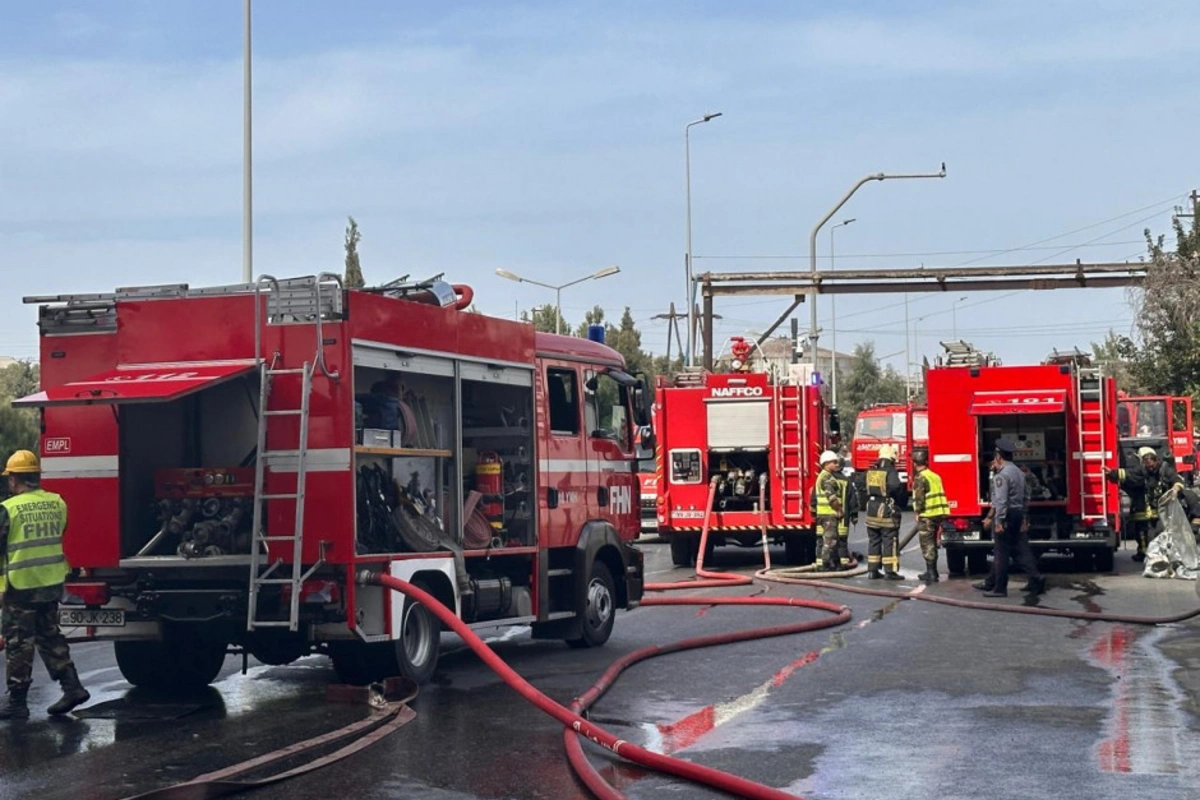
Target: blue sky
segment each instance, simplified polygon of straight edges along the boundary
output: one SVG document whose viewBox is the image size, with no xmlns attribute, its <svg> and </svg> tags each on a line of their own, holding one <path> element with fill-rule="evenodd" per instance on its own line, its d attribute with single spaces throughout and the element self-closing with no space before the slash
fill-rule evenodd
<svg viewBox="0 0 1200 800">
<path fill-rule="evenodd" d="M 595 302 L 614 315 L 629 304 L 651 350 L 664 349 L 666 326 L 650 318 L 683 298 L 683 124 L 711 110 L 725 115 L 692 131 L 693 246 L 697 270 L 804 269 L 810 228 L 855 180 L 868 172 L 949 169 L 946 180 L 870 183 L 834 219 L 858 218 L 838 233 L 839 268 L 1122 260 L 1142 254 L 1141 229 L 1167 230 L 1171 211 L 1200 180 L 1197 154 L 1200 4 L 1181 2 L 577 2 L 429 2 L 256 0 L 255 7 L 255 270 L 284 276 L 340 268 L 346 214 L 359 219 L 367 280 L 439 273 L 476 287 L 478 307 L 501 316 L 553 298 L 551 292 L 495 278 L 497 266 L 546 282 L 561 282 L 616 262 L 622 274 L 564 291 L 564 313 L 574 322 Z M 34 311 L 18 305 L 21 294 L 112 290 L 116 286 L 185 281 L 197 286 L 238 281 L 241 269 L 241 0 L 109 0 L 105 3 L 0 1 L 0 253 L 9 292 L 0 319 L 0 354 L 35 355 Z M 921 331 L 913 351 L 932 356 L 953 331 L 1015 364 L 1132 328 L 1123 290 L 972 295 L 951 314 L 955 296 L 911 295 L 910 318 Z M 902 369 L 903 298 L 881 295 L 838 300 L 839 349 L 866 338 Z M 786 305 L 776 298 L 719 299 L 720 337 L 766 327 Z M 818 250 L 827 269 L 830 239 L 823 232 Z M 829 302 L 818 306 L 828 332 Z"/>
</svg>

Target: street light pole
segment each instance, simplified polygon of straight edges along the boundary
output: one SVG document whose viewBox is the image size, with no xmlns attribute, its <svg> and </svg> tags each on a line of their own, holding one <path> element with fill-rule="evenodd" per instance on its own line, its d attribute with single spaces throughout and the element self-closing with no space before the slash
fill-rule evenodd
<svg viewBox="0 0 1200 800">
<path fill-rule="evenodd" d="M 952 303 L 952 338 L 957 341 L 956 308 L 959 303 L 967 300 L 967 296 L 964 296 L 959 298 Z"/>
<path fill-rule="evenodd" d="M 499 276 L 517 282 L 526 283 L 554 290 L 556 294 L 555 313 L 556 311 L 555 329 L 556 334 L 562 334 L 561 293 L 562 289 L 590 280 L 595 280 L 619 273 L 621 268 L 616 265 L 612 265 L 596 272 L 560 285 L 553 285 L 522 277 L 505 269 L 496 269 L 495 273 Z"/>
<path fill-rule="evenodd" d="M 685 357 L 685 366 L 692 366 L 694 358 L 694 330 L 695 326 L 694 301 L 694 290 L 692 268 L 691 202 L 690 197 L 690 127 L 707 122 L 717 117 L 722 116 L 722 112 L 707 113 L 700 119 L 685 124 L 685 187 L 686 209 L 685 276 L 686 280 L 685 295 L 687 303 L 687 349 Z"/>
<path fill-rule="evenodd" d="M 837 356 L 836 321 L 836 295 L 832 295 L 831 300 L 831 359 L 832 403 L 835 408 L 837 407 L 838 388 L 838 374 L 836 361 Z M 836 270 L 835 261 L 835 234 L 837 228 L 846 226 L 856 221 L 856 218 L 849 218 L 831 227 L 830 238 L 830 268 L 832 273 Z M 814 364 L 816 354 L 814 350 Z"/>
<path fill-rule="evenodd" d="M 253 279 L 252 248 L 252 110 L 251 94 L 252 90 L 251 71 L 251 0 L 244 0 L 244 39 L 243 134 L 243 282 L 250 283 Z"/>
<path fill-rule="evenodd" d="M 947 174 L 944 162 L 939 172 L 915 174 L 887 174 L 882 172 L 865 176 L 853 185 L 843 196 L 821 219 L 812 230 L 809 243 L 810 263 L 810 271 L 814 292 L 810 297 L 810 344 L 812 348 L 814 366 L 816 364 L 817 342 L 817 306 L 816 302 L 817 266 L 816 244 L 819 231 L 863 185 L 871 181 L 880 181 L 892 179 L 944 178 Z"/>
</svg>

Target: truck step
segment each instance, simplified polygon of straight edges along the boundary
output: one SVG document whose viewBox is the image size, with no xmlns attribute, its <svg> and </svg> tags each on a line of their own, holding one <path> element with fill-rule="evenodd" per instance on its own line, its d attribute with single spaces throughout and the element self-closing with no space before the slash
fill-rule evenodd
<svg viewBox="0 0 1200 800">
<path fill-rule="evenodd" d="M 575 572 L 569 568 L 557 568 L 548 570 L 547 575 L 552 578 L 557 577 L 562 577 L 571 575 Z"/>
</svg>

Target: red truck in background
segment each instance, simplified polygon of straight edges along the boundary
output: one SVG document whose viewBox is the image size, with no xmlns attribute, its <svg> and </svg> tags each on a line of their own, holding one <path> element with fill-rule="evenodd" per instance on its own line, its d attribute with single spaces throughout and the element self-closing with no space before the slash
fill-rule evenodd
<svg viewBox="0 0 1200 800">
<path fill-rule="evenodd" d="M 480 625 L 531 623 L 535 636 L 563 639 L 576 646 L 598 646 L 609 638 L 617 608 L 637 606 L 642 595 L 643 557 L 630 543 L 638 536 L 638 489 L 633 450 L 634 423 L 647 424 L 649 391 L 626 372 L 622 356 L 600 342 L 538 333 L 529 325 L 465 312 L 471 289 L 434 280 L 347 291 L 334 274 L 199 290 L 183 285 L 118 290 L 114 293 L 25 298 L 38 304 L 43 391 L 15 403 L 42 408 L 43 484 L 67 500 L 72 520 L 63 545 L 74 571 L 65 587 L 61 622 L 113 642 L 120 672 L 134 685 L 181 690 L 214 680 L 231 646 L 277 666 L 314 652 L 329 653 L 340 681 L 362 684 L 395 674 L 428 681 L 438 658 L 439 624 L 430 611 L 394 592 L 356 580 L 361 571 L 382 571 L 420 586 L 465 620 Z"/>
<path fill-rule="evenodd" d="M 1130 396 L 1120 391 L 1117 409 L 1118 433 L 1127 456 L 1143 446 L 1151 446 L 1165 456 L 1171 455 L 1177 471 L 1184 480 L 1194 485 L 1196 480 L 1196 449 L 1193 424 L 1192 398 L 1187 396 Z"/>
<path fill-rule="evenodd" d="M 1014 463 L 1025 472 L 1030 490 L 1030 542 L 1035 553 L 1053 552 L 1071 555 L 1080 566 L 1111 572 L 1120 522 L 1120 500 L 1117 485 L 1105 480 L 1105 471 L 1120 464 L 1114 381 L 1084 355 L 1053 356 L 1040 366 L 1003 366 L 992 358 L 959 343 L 946 364 L 941 361 L 926 371 L 929 416 L 938 422 L 931 427 L 929 449 L 932 469 L 942 477 L 951 511 L 941 536 L 951 574 L 986 571 L 992 535 L 981 525 L 990 508 L 990 461 L 996 440 L 1007 437 L 1019 444 Z"/>
<path fill-rule="evenodd" d="M 897 466 L 902 480 L 908 482 L 911 475 L 911 456 L 913 448 L 929 446 L 929 420 L 927 408 L 904 404 L 877 404 L 859 412 L 855 425 L 852 446 L 851 463 L 856 475 L 863 475 L 877 461 L 880 448 L 887 443 L 896 447 L 899 457 Z"/>
<path fill-rule="evenodd" d="M 639 429 L 635 445 L 635 452 L 637 460 L 636 467 L 640 489 L 641 534 L 655 534 L 658 529 L 657 517 L 658 475 L 658 468 L 656 464 L 654 432 L 654 423 L 655 413 L 652 405 L 650 426 Z"/>
<path fill-rule="evenodd" d="M 819 470 L 819 454 L 836 443 L 838 424 L 836 412 L 826 405 L 826 391 L 819 375 L 806 365 L 793 365 L 789 376 L 775 380 L 766 373 L 735 370 L 727 373 L 685 372 L 670 380 L 659 377 L 656 394 L 656 445 L 659 449 L 657 516 L 659 534 L 669 540 L 674 565 L 687 566 L 696 559 L 703 520 L 711 513 L 709 544 L 714 547 L 730 543 L 751 547 L 761 540 L 760 492 L 764 494 L 768 537 L 784 544 L 789 563 L 811 564 L 816 558 L 816 536 L 809 498 Z M 712 508 L 708 508 L 709 484 L 715 476 L 718 485 Z"/>
</svg>

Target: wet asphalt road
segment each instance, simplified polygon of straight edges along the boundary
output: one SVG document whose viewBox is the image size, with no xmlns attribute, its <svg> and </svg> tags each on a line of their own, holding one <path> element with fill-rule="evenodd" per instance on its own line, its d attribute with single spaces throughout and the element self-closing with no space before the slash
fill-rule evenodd
<svg viewBox="0 0 1200 800">
<path fill-rule="evenodd" d="M 1004 615 L 774 584 L 708 592 L 816 597 L 849 604 L 855 618 L 840 628 L 669 656 L 635 667 L 597 706 L 592 716 L 623 738 L 819 800 L 839 798 L 1171 798 L 1200 797 L 1200 621 L 1156 628 Z M 0 727 L 0 800 L 116 799 L 195 776 L 333 729 L 362 716 L 364 708 L 326 703 L 323 688 L 334 676 L 326 659 L 313 656 L 287 668 L 253 665 L 244 677 L 235 657 L 210 692 L 190 699 L 157 698 L 132 691 L 120 678 L 108 644 L 77 644 L 73 654 L 96 705 L 117 700 L 114 717 L 50 721 L 41 710 L 58 696 L 38 664 L 31 722 Z M 414 702 L 417 719 L 369 749 L 320 772 L 246 796 L 265 799 L 344 798 L 588 798 L 565 764 L 558 726 L 520 700 L 449 636 L 438 674 Z M 712 631 L 756 627 L 815 611 L 702 608 L 642 608 L 619 616 L 612 641 L 597 651 L 576 651 L 554 642 L 532 641 L 523 628 L 486 631 L 498 652 L 543 691 L 565 703 L 589 685 L 611 659 L 639 647 Z M 1116 577 L 1074 573 L 1047 560 L 1051 590 L 1038 602 L 1045 607 L 1158 615 L 1187 610 L 1198 602 L 1193 583 L 1142 579 L 1123 550 Z M 596 750 L 594 761 L 630 798 L 723 796 L 617 764 Z M 644 542 L 650 581 L 684 580 L 690 571 L 672 569 L 665 543 Z M 748 571 L 758 565 L 757 550 L 718 549 L 715 566 Z M 914 546 L 903 558 L 907 581 L 888 588 L 913 588 L 922 564 Z M 976 599 L 969 580 L 942 581 L 936 593 Z M 861 528 L 851 547 L 865 550 Z M 1007 603 L 1026 602 L 1014 590 Z"/>
</svg>

